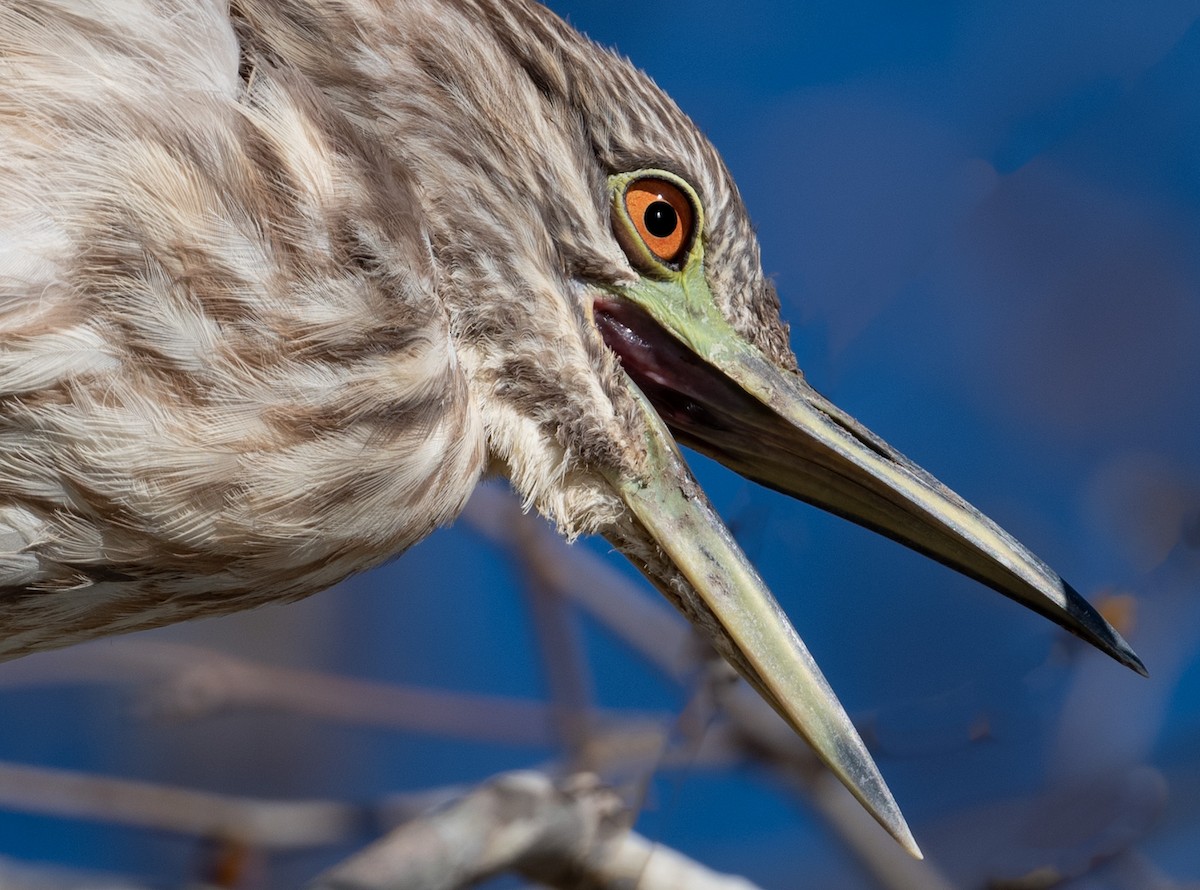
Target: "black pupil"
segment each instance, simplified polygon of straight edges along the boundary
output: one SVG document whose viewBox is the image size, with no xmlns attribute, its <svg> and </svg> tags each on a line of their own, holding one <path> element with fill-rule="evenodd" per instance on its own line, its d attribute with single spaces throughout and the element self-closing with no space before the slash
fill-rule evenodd
<svg viewBox="0 0 1200 890">
<path fill-rule="evenodd" d="M 678 216 L 674 208 L 667 202 L 660 199 L 650 204 L 646 209 L 644 215 L 644 223 L 647 231 L 654 237 L 663 238 L 672 234 L 678 226 Z"/>
</svg>

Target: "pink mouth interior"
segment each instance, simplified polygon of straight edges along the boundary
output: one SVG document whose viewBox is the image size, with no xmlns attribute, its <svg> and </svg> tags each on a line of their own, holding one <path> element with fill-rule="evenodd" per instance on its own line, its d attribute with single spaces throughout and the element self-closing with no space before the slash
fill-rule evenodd
<svg viewBox="0 0 1200 890">
<path fill-rule="evenodd" d="M 704 434 L 729 428 L 727 412 L 719 409 L 721 405 L 734 406 L 745 399 L 739 399 L 740 390 L 717 370 L 699 358 L 636 305 L 619 299 L 599 298 L 594 303 L 596 324 L 605 342 L 621 360 L 623 368 L 647 397 L 670 428 L 689 442 L 702 439 Z"/>
</svg>

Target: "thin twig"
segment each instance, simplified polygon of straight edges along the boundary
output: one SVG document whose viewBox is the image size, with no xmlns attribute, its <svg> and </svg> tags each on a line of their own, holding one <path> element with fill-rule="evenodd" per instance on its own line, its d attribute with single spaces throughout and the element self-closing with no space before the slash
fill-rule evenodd
<svg viewBox="0 0 1200 890">
<path fill-rule="evenodd" d="M 537 558 L 536 538 L 542 525 L 529 516 L 519 516 L 515 525 L 513 556 L 517 561 L 525 580 L 523 586 L 530 609 L 549 695 L 554 724 L 571 771 L 595 768 L 587 759 L 593 733 L 594 715 L 590 674 L 582 640 L 573 616 L 556 589 L 553 578 L 547 577 L 543 561 Z"/>
</svg>

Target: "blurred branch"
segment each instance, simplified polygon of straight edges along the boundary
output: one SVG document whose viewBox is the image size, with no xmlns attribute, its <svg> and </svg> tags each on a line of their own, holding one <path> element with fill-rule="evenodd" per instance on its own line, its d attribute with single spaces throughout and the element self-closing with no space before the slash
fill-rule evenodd
<svg viewBox="0 0 1200 890">
<path fill-rule="evenodd" d="M 886 890 L 953 890 L 952 886 L 931 861 L 913 859 L 882 829 L 855 798 L 816 758 L 808 747 L 745 682 L 717 687 L 718 701 L 729 718 L 744 735 L 744 743 L 756 753 L 757 759 L 769 765 L 784 783 L 807 802 L 846 847 Z"/>
<path fill-rule="evenodd" d="M 514 525 L 517 547 L 514 554 L 524 578 L 523 587 L 529 603 L 551 705 L 553 723 L 572 770 L 595 768 L 588 760 L 588 750 L 594 724 L 590 677 L 586 655 L 578 629 L 563 600 L 553 588 L 553 578 L 546 577 L 544 562 L 527 556 L 531 548 L 526 541 L 538 532 L 534 523 L 523 521 Z"/>
<path fill-rule="evenodd" d="M 645 586 L 632 582 L 606 562 L 584 548 L 569 546 L 541 520 L 524 514 L 514 496 L 498 486 L 480 486 L 473 494 L 462 517 L 471 528 L 495 545 L 508 549 L 537 566 L 538 577 L 558 594 L 586 611 L 651 663 L 678 682 L 686 682 L 695 677 L 700 647 L 689 625 L 663 603 L 647 596 Z"/>
<path fill-rule="evenodd" d="M 615 793 L 601 786 L 592 774 L 573 774 L 557 784 L 542 772 L 507 773 L 469 791 L 449 790 L 396 797 L 374 808 L 327 801 L 273 801 L 215 794 L 116 778 L 101 778 L 57 770 L 0 764 L 0 807 L 207 838 L 230 838 L 247 847 L 278 852 L 345 844 L 374 831 L 384 816 L 409 819 L 390 835 L 365 849 L 315 883 L 324 890 L 460 887 L 501 871 L 516 870 L 541 883 L 574 888 L 638 887 L 642 890 L 684 886 L 698 890 L 749 890 L 753 886 L 740 879 L 720 876 L 674 851 L 660 847 L 627 830 L 633 816 Z M 62 888 L 89 885 L 64 882 Z"/>
<path fill-rule="evenodd" d="M 363 808 L 331 801 L 276 801 L 222 795 L 139 781 L 94 776 L 60 770 L 0 763 L 0 807 L 61 817 L 82 819 L 203 837 L 230 837 L 252 846 L 277 850 L 303 849 L 346 842 L 361 837 L 371 826 L 370 813 Z"/>
<path fill-rule="evenodd" d="M 936 839 L 947 863 L 963 886 L 984 886 L 996 890 L 1035 890 L 1041 888 L 1082 886 L 1129 887 L 1143 890 L 1164 885 L 1137 870 L 1137 849 L 1161 823 L 1170 795 L 1167 778 L 1152 767 L 1136 766 L 1075 780 L 1034 795 L 1027 793 L 958 810 L 939 825 L 930 825 L 927 833 Z"/>
<path fill-rule="evenodd" d="M 6 858 L 0 858 L 0 886 L 5 890 L 150 890 L 144 885 L 132 883 L 122 878 L 61 868 L 31 865 Z"/>
<path fill-rule="evenodd" d="M 1200 881 L 1190 880 L 1183 882 L 1175 880 L 1162 871 L 1153 861 L 1143 854 L 1131 850 L 1118 859 L 1112 866 L 1122 886 L 1139 888 L 1137 890 L 1200 890 Z"/>
<path fill-rule="evenodd" d="M 588 752 L 596 720 L 591 704 L 591 683 L 585 653 L 576 627 L 561 598 L 548 591 L 537 578 L 529 578 L 524 586 L 530 607 L 550 702 L 549 708 L 559 745 L 572 769 L 589 769 Z"/>
<path fill-rule="evenodd" d="M 143 712 L 158 718 L 193 719 L 233 709 L 265 709 L 355 725 L 374 726 L 497 743 L 549 747 L 558 739 L 552 728 L 551 710 L 543 702 L 427 689 L 335 676 L 321 672 L 265 665 L 202 647 L 130 638 L 37 655 L 5 665 L 0 674 L 0 689 L 76 684 L 124 684 L 144 688 Z M 589 719 L 608 733 L 657 734 L 671 715 L 592 710 Z"/>
<path fill-rule="evenodd" d="M 449 887 L 512 866 L 538 882 L 586 887 L 637 886 L 745 887 L 697 870 L 700 866 L 624 830 L 630 818 L 613 793 L 575 779 L 557 787 L 546 776 L 516 773 L 472 790 L 444 790 L 363 807 L 319 801 L 293 803 L 234 798 L 113 779 L 100 779 L 29 768 L 0 766 L 0 805 L 206 836 L 227 836 L 271 850 L 350 842 L 417 816 L 328 875 L 320 888 Z M 748 760 L 765 766 L 808 804 L 885 890 L 949 890 L 950 884 L 931 863 L 911 860 L 819 762 L 788 725 L 697 638 L 680 615 L 583 548 L 569 548 L 538 519 L 524 516 L 511 495 L 486 487 L 472 500 L 467 518 L 478 531 L 516 554 L 528 579 L 554 613 L 542 636 L 551 641 L 567 621 L 558 604 L 569 601 L 596 618 L 663 672 L 694 690 L 684 716 L 582 711 L 588 685 L 581 651 L 546 649 L 551 674 L 572 663 L 581 671 L 556 693 L 555 709 L 586 722 L 572 749 L 572 759 L 609 775 L 622 764 L 703 766 Z M 407 688 L 255 663 L 201 648 L 125 639 L 11 663 L 0 674 L 0 687 L 51 683 L 122 682 L 148 687 L 154 714 L 191 718 L 231 708 L 268 708 L 337 721 L 520 744 L 553 745 L 554 709 L 538 702 Z M 404 863 L 409 880 L 397 878 L 398 860 Z"/>
<path fill-rule="evenodd" d="M 464 515 L 470 525 L 492 542 L 513 549 L 538 565 L 538 574 L 561 595 L 587 611 L 654 664 L 680 682 L 696 677 L 704 652 L 686 621 L 664 602 L 650 597 L 584 548 L 569 547 L 540 520 L 523 515 L 514 496 L 494 487 L 481 487 L 472 498 Z M 723 669 L 710 670 L 707 676 L 745 756 L 766 762 L 785 779 L 785 783 L 810 804 L 843 843 L 887 890 L 950 890 L 950 885 L 930 862 L 914 860 L 898 846 L 838 781 L 833 778 L 794 731 L 745 683 L 732 681 L 734 672 L 721 662 Z M 521 525 L 533 525 L 533 532 L 524 531 Z"/>
<path fill-rule="evenodd" d="M 405 825 L 322 876 L 310 886 L 313 890 L 444 890 L 465 886 L 512 869 L 535 881 L 552 886 L 582 890 L 637 887 L 642 890 L 688 887 L 692 890 L 753 890 L 753 885 L 742 879 L 718 874 L 672 850 L 663 848 L 628 830 L 630 815 L 616 796 L 587 774 L 577 774 L 557 785 L 541 773 L 517 772 L 497 777 L 451 805 Z"/>
<path fill-rule="evenodd" d="M 84 645 L 6 663 L 0 671 L 0 689 L 80 684 L 126 684 L 142 690 L 142 712 L 160 719 L 195 719 L 234 709 L 262 709 L 359 726 L 371 726 L 443 736 L 550 748 L 557 743 L 550 708 L 542 702 L 416 688 L 334 676 L 320 672 L 268 666 L 206 648 L 133 637 Z M 673 714 L 592 709 L 587 716 L 590 728 L 585 761 L 595 769 L 607 771 L 629 763 L 658 762 L 660 767 L 723 768 L 741 759 L 742 753 L 728 726 L 710 727 L 696 751 L 663 751 L 668 728 L 676 718 Z"/>
<path fill-rule="evenodd" d="M 786 724 L 697 639 L 683 618 L 582 548 L 569 548 L 539 520 L 523 515 L 511 495 L 485 486 L 470 502 L 467 518 L 477 530 L 518 555 L 530 580 L 549 598 L 563 598 L 586 610 L 677 682 L 704 680 L 729 722 L 711 724 L 706 688 L 700 688 L 682 725 L 682 745 L 672 748 L 667 732 L 674 718 L 589 711 L 574 759 L 604 770 L 629 762 L 696 765 L 726 764 L 748 757 L 770 765 L 821 814 L 831 828 L 888 890 L 939 890 L 949 885 L 929 865 L 910 860 L 826 771 Z M 143 685 L 152 676 L 151 710 L 158 715 L 193 717 L 233 708 L 266 708 L 337 721 L 520 744 L 553 745 L 552 709 L 538 702 L 408 688 L 259 664 L 201 648 L 125 639 L 31 658 L 5 666 L 0 682 L 5 687 L 51 683 L 112 681 Z M 0 765 L 0 804 L 32 811 L 207 836 L 229 836 L 262 848 L 279 849 L 346 842 L 372 829 L 377 812 L 332 802 L 277 802 L 227 797 L 143 783 Z M 410 850 L 423 829 L 414 826 L 371 848 L 351 862 L 394 861 L 398 850 Z M 602 856 L 589 866 L 600 876 L 602 863 L 624 862 L 644 839 L 623 833 L 606 839 Z M 556 695 L 560 715 L 585 694 L 586 677 L 582 673 Z M 567 649 L 547 656 L 550 671 L 582 657 Z M 512 789 L 501 781 L 477 793 L 505 796 Z M 532 862 L 549 837 L 519 856 Z M 650 858 L 655 863 L 675 861 L 665 853 Z M 464 803 L 461 820 L 478 810 Z M 565 622 L 561 614 L 546 624 L 557 627 Z M 593 886 L 608 886 L 601 875 Z M 568 794 L 557 805 L 568 808 Z"/>
</svg>

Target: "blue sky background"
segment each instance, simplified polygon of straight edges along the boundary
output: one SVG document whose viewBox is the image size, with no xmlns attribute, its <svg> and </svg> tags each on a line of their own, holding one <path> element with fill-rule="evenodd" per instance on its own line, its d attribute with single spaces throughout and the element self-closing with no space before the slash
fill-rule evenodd
<svg viewBox="0 0 1200 890">
<path fill-rule="evenodd" d="M 1116 788 L 1112 813 L 1150 814 L 1130 855 L 1073 887 L 1144 887 L 1144 868 L 1179 882 L 1200 878 L 1200 486 L 1200 2 L 865 2 L 633 3 L 558 0 L 550 5 L 596 39 L 619 48 L 667 89 L 724 152 L 758 227 L 767 271 L 776 279 L 802 368 L 824 393 L 1007 527 L 1094 601 L 1118 592 L 1136 603 L 1128 636 L 1153 674 L 1148 682 L 1081 648 L 1034 614 L 891 543 L 696 460 L 698 473 L 851 712 L 868 728 L 881 768 L 931 859 L 962 887 L 1051 860 L 1067 868 L 1090 849 L 1082 823 L 1107 811 L 1070 790 L 1046 803 L 1056 787 Z M 331 726 L 286 716 L 233 714 L 192 722 L 145 722 L 134 715 L 128 690 L 87 686 L 7 689 L 0 665 L 0 760 L 78 768 L 245 794 L 372 798 L 380 793 L 469 780 L 547 759 L 554 753 Z M 439 532 L 395 564 L 303 604 L 162 631 L 158 639 L 199 642 L 274 663 L 304 665 L 374 679 L 525 697 L 545 694 L 534 634 L 512 563 L 462 528 Z M 769 888 L 875 886 L 808 810 L 754 770 L 659 775 L 640 829 L 721 869 L 741 872 Z M 0 856 L 68 859 L 144 874 L 170 887 L 196 852 L 188 842 L 57 820 L 0 814 Z M 608 707 L 678 708 L 684 698 L 625 648 L 584 622 L 597 700 Z M 278 887 L 317 860 L 276 866 Z"/>
</svg>

